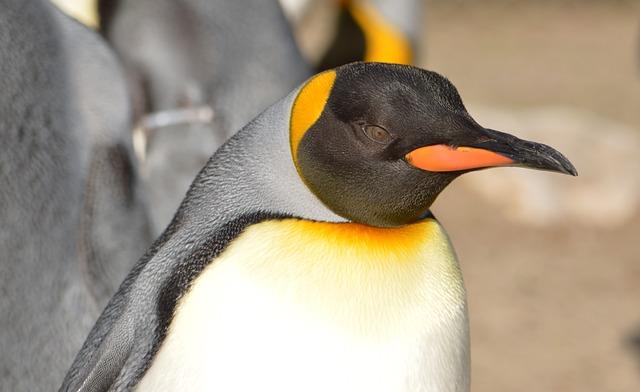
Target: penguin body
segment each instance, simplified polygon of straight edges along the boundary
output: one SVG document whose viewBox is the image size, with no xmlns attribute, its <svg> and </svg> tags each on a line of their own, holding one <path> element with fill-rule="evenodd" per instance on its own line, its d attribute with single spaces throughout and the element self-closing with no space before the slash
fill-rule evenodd
<svg viewBox="0 0 640 392">
<path fill-rule="evenodd" d="M 60 383 L 91 327 L 119 284 L 148 245 L 144 230 L 144 209 L 136 189 L 135 169 L 130 165 L 128 114 L 123 108 L 127 104 L 123 78 L 115 60 L 100 37 L 61 13 L 47 1 L 28 1 L 10 0 L 4 2 L 0 18 L 0 48 L 2 77 L 0 91 L 0 216 L 3 228 L 0 232 L 0 314 L 0 333 L 2 389 L 9 391 L 47 391 Z"/>
<path fill-rule="evenodd" d="M 429 212 L 429 206 L 447 184 L 464 172 L 492 166 L 515 164 L 575 174 L 572 165 L 554 149 L 480 127 L 466 112 L 453 85 L 438 74 L 407 66 L 372 63 L 355 63 L 316 75 L 249 123 L 217 151 L 197 177 L 169 227 L 135 267 L 100 317 L 67 375 L 61 391 L 194 390 L 222 389 L 231 390 L 349 390 L 468 391 L 468 331 L 464 287 L 455 255 L 443 230 Z"/>
<path fill-rule="evenodd" d="M 330 223 L 287 218 L 279 220 L 268 220 L 249 226 L 212 262 L 201 272 L 178 303 L 166 339 L 138 387 L 137 391 L 206 390 L 226 390 L 247 391 L 266 386 L 268 390 L 351 391 L 459 391 L 468 388 L 468 328 L 463 284 L 457 261 L 439 224 L 433 218 L 401 228 L 381 229 L 353 223 Z M 429 360 L 425 360 L 425 351 L 429 352 Z"/>
</svg>

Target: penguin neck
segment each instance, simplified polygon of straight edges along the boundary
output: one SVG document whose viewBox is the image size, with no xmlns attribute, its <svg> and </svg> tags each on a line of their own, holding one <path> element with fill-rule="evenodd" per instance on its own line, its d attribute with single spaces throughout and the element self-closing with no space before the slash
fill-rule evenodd
<svg viewBox="0 0 640 392">
<path fill-rule="evenodd" d="M 242 129 L 218 150 L 195 180 L 182 206 L 183 212 L 188 219 L 207 219 L 209 227 L 212 222 L 216 226 L 236 216 L 261 212 L 265 212 L 317 221 L 334 222 L 347 222 L 347 219 L 336 214 L 324 205 L 307 187 L 299 176 L 292 159 L 289 144 L 289 123 L 292 104 L 298 93 L 297 89 L 266 110 Z M 202 211 L 212 211 L 211 215 L 204 217 Z"/>
</svg>

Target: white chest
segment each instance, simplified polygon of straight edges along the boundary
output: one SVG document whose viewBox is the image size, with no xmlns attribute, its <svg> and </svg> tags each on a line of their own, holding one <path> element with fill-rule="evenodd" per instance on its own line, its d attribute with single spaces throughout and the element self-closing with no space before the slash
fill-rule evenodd
<svg viewBox="0 0 640 392">
<path fill-rule="evenodd" d="M 414 250 L 408 245 L 378 248 L 365 242 L 378 239 L 368 233 L 358 234 L 358 244 L 333 237 L 333 233 L 306 238 L 299 225 L 302 221 L 291 221 L 291 227 L 281 222 L 263 222 L 251 227 L 200 275 L 178 306 L 168 334 L 151 366 L 138 386 L 139 391 L 468 391 L 468 332 L 464 291 L 456 262 L 439 227 L 431 227 L 427 238 Z"/>
</svg>

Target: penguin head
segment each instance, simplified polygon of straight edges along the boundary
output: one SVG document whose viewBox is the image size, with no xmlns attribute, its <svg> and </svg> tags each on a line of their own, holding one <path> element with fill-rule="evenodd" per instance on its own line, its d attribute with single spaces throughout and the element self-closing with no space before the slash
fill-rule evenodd
<svg viewBox="0 0 640 392">
<path fill-rule="evenodd" d="M 333 212 L 354 222 L 381 227 L 409 224 L 422 218 L 438 195 L 450 182 L 463 173 L 496 166 L 519 166 L 576 175 L 574 167 L 562 154 L 545 145 L 519 139 L 511 135 L 482 127 L 468 114 L 456 89 L 447 79 L 436 73 L 410 66 L 380 63 L 352 63 L 319 74 L 307 81 L 298 92 L 291 110 L 290 137 L 292 157 L 298 173 L 308 188 Z"/>
</svg>

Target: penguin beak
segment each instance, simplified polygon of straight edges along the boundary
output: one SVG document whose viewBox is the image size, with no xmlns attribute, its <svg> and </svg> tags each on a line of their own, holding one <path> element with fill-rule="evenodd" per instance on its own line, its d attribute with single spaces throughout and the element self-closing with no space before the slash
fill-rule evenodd
<svg viewBox="0 0 640 392">
<path fill-rule="evenodd" d="M 444 144 L 431 145 L 418 148 L 406 154 L 405 159 L 412 165 L 420 169 L 435 172 L 446 172 L 475 170 L 484 168 L 504 166 L 517 166 L 540 170 L 551 171 L 577 176 L 576 170 L 569 160 L 556 150 L 546 145 L 520 139 L 509 134 L 489 129 L 483 129 L 478 141 L 463 146 L 455 147 Z"/>
</svg>

